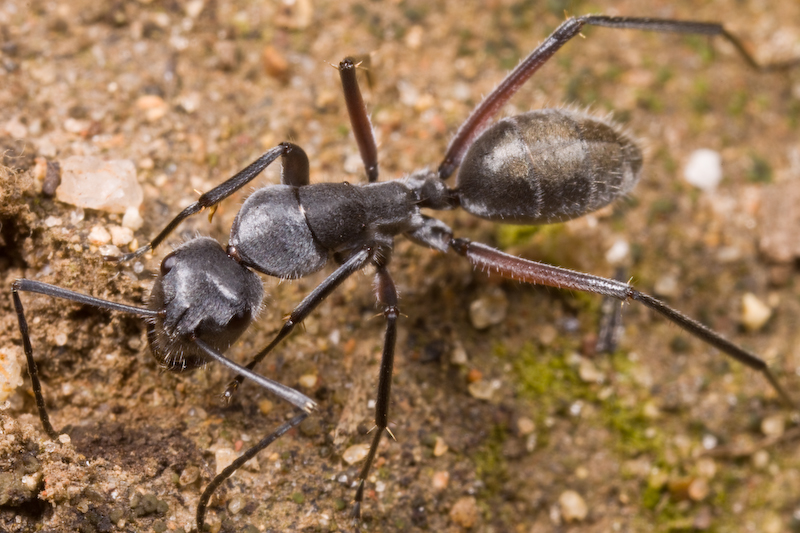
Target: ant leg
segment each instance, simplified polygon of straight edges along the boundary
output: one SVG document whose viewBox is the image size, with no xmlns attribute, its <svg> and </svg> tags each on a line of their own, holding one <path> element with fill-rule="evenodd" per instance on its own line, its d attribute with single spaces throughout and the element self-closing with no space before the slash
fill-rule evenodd
<svg viewBox="0 0 800 533">
<path fill-rule="evenodd" d="M 257 354 L 245 368 L 250 371 L 262 360 L 285 338 L 292 332 L 295 326 L 303 321 L 310 313 L 351 275 L 365 267 L 372 254 L 372 247 L 365 247 L 354 254 L 331 274 L 300 302 L 291 313 L 279 332 L 269 345 Z M 235 392 L 247 376 L 240 373 L 228 385 L 222 396 L 225 402 L 230 402 Z"/>
<path fill-rule="evenodd" d="M 220 185 L 202 195 L 197 201 L 186 208 L 180 213 L 149 243 L 133 252 L 119 256 L 103 256 L 106 261 L 118 263 L 126 262 L 139 257 L 158 246 L 182 221 L 206 208 L 211 208 L 247 184 L 279 157 L 293 150 L 293 145 L 289 143 L 283 143 L 266 152 L 253 163 Z"/>
<path fill-rule="evenodd" d="M 786 405 L 793 409 L 795 405 L 790 396 L 779 383 L 763 359 L 731 342 L 706 326 L 668 306 L 656 298 L 640 292 L 627 283 L 549 265 L 513 256 L 479 243 L 473 243 L 466 239 L 452 239 L 451 246 L 456 252 L 465 257 L 475 266 L 483 270 L 496 272 L 505 277 L 524 282 L 580 291 L 612 297 L 624 302 L 635 300 L 655 311 L 704 342 L 718 349 L 739 362 L 759 372 L 764 376 Z"/>
<path fill-rule="evenodd" d="M 254 457 L 261 451 L 283 435 L 291 429 L 299 425 L 309 414 L 305 412 L 301 412 L 293 418 L 279 427 L 272 433 L 255 445 L 247 450 L 214 478 L 204 490 L 199 501 L 196 514 L 197 532 L 202 533 L 204 529 L 206 512 L 209 500 L 218 487 L 236 471 L 243 466 L 246 462 Z"/>
<path fill-rule="evenodd" d="M 750 66 L 759 70 L 785 70 L 800 64 L 800 58 L 786 61 L 763 65 L 759 63 L 746 50 L 742 42 L 724 28 L 721 24 L 649 18 L 597 16 L 582 16 L 568 19 L 563 23 L 537 47 L 488 95 L 484 98 L 460 127 L 450 143 L 444 158 L 438 169 L 440 179 L 447 179 L 460 164 L 466 152 L 474 140 L 487 126 L 500 109 L 538 69 L 550 59 L 561 47 L 578 34 L 585 25 L 601 26 L 619 29 L 633 29 L 647 31 L 716 36 L 721 36 L 732 44 Z"/>
<path fill-rule="evenodd" d="M 261 387 L 308 413 L 312 412 L 316 407 L 316 403 L 308 397 L 292 388 L 253 372 L 249 369 L 232 361 L 200 339 L 196 337 L 191 340 L 211 359 L 230 369 L 239 373 L 239 375 L 247 378 L 253 381 Z"/>
<path fill-rule="evenodd" d="M 605 297 L 601 306 L 601 316 L 595 349 L 597 353 L 611 353 L 616 350 L 621 334 L 622 310 L 621 304 L 610 297 Z M 625 269 L 620 267 L 616 270 L 614 279 L 620 281 L 625 279 Z"/>
<path fill-rule="evenodd" d="M 307 155 L 303 149 L 297 145 L 288 142 L 284 142 L 279 145 L 287 148 L 281 156 L 282 169 L 281 170 L 281 184 L 298 187 L 310 184 L 309 171 L 309 160 Z"/>
<path fill-rule="evenodd" d="M 378 392 L 375 409 L 375 434 L 363 467 L 359 475 L 359 482 L 354 502 L 353 517 L 359 520 L 361 513 L 361 504 L 363 500 L 365 483 L 376 455 L 379 443 L 385 430 L 394 437 L 388 429 L 388 416 L 397 328 L 397 319 L 399 315 L 398 304 L 398 296 L 393 280 L 384 266 L 380 266 L 376 273 L 376 290 L 378 301 L 382 304 L 384 309 L 383 313 L 386 320 L 386 327 L 383 351 L 379 374 Z"/>
<path fill-rule="evenodd" d="M 377 181 L 379 172 L 376 142 L 372 128 L 356 77 L 356 69 L 361 63 L 356 64 L 353 58 L 347 57 L 340 63 L 338 68 L 343 88 L 348 113 L 353 131 L 366 172 L 369 182 Z"/>
<path fill-rule="evenodd" d="M 24 279 L 19 279 L 12 283 L 12 295 L 22 337 L 30 376 L 40 418 L 45 430 L 51 438 L 57 438 L 58 434 L 49 421 L 31 345 L 28 325 L 24 315 L 24 310 L 18 292 L 31 292 L 68 300 L 104 309 L 134 314 L 144 318 L 157 318 L 158 311 L 107 301 L 41 282 Z M 256 382 L 261 387 L 305 411 L 310 412 L 316 407 L 316 403 L 305 395 L 289 387 L 257 374 L 225 357 L 200 339 L 192 339 L 210 358 Z"/>
<path fill-rule="evenodd" d="M 59 434 L 53 427 L 48 416 L 36 365 L 33 356 L 33 351 L 29 334 L 29 330 L 19 292 L 31 292 L 68 300 L 105 309 L 135 314 L 141 317 L 156 317 L 158 312 L 147 309 L 111 302 L 71 291 L 49 284 L 26 279 L 17 279 L 12 284 L 12 296 L 20 330 L 29 373 L 39 416 L 45 431 L 50 438 L 56 440 Z"/>
</svg>

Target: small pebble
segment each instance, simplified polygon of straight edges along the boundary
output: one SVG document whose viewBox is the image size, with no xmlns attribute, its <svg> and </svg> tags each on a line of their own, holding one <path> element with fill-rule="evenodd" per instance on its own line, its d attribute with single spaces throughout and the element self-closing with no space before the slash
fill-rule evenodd
<svg viewBox="0 0 800 533">
<path fill-rule="evenodd" d="M 660 277 L 656 282 L 653 289 L 656 295 L 664 297 L 675 297 L 679 295 L 680 287 L 677 279 L 674 275 L 668 274 Z"/>
<path fill-rule="evenodd" d="M 238 455 L 233 448 L 224 447 L 216 450 L 215 452 L 216 470 L 216 474 L 218 475 L 238 457 Z"/>
<path fill-rule="evenodd" d="M 68 341 L 68 337 L 66 333 L 62 332 L 59 333 L 54 336 L 54 341 L 57 346 L 62 347 L 66 345 Z"/>
<path fill-rule="evenodd" d="M 136 102 L 136 106 L 140 111 L 144 112 L 145 119 L 149 122 L 154 122 L 165 116 L 169 109 L 169 105 L 160 96 L 151 94 L 140 96 Z"/>
<path fill-rule="evenodd" d="M 85 212 L 83 208 L 78 207 L 70 212 L 70 222 L 72 225 L 76 225 L 83 221 L 85 217 Z"/>
<path fill-rule="evenodd" d="M 267 46 L 262 52 L 262 64 L 266 73 L 271 77 L 281 80 L 286 80 L 288 76 L 289 63 L 281 53 L 275 48 L 271 46 Z"/>
<path fill-rule="evenodd" d="M 318 379 L 317 374 L 305 374 L 300 377 L 298 381 L 303 388 L 310 389 L 316 386 Z"/>
<path fill-rule="evenodd" d="M 696 187 L 701 189 L 706 192 L 712 192 L 716 189 L 722 178 L 722 170 L 721 157 L 719 153 L 713 150 L 707 149 L 698 149 L 690 155 L 689 160 L 684 169 L 684 176 L 687 182 Z"/>
<path fill-rule="evenodd" d="M 28 128 L 22 123 L 18 117 L 16 117 L 3 124 L 2 128 L 9 136 L 16 139 L 25 139 L 28 135 Z"/>
<path fill-rule="evenodd" d="M 708 482 L 705 478 L 697 477 L 692 480 L 688 487 L 687 493 L 690 499 L 694 501 L 702 501 L 708 496 L 710 489 Z"/>
<path fill-rule="evenodd" d="M 441 491 L 448 487 L 450 476 L 449 472 L 445 471 L 439 471 L 435 472 L 432 478 L 432 484 L 433 488 L 437 491 Z"/>
<path fill-rule="evenodd" d="M 272 411 L 274 406 L 273 402 L 268 399 L 263 399 L 258 402 L 259 411 L 264 415 L 267 415 Z"/>
<path fill-rule="evenodd" d="M 368 444 L 356 444 L 346 449 L 342 456 L 343 460 L 347 463 L 351 465 L 361 461 L 366 458 L 367 454 L 368 454 L 370 445 Z"/>
<path fill-rule="evenodd" d="M 190 465 L 185 468 L 181 473 L 179 477 L 179 481 L 180 485 L 184 486 L 193 484 L 199 477 L 200 472 L 198 466 Z"/>
<path fill-rule="evenodd" d="M 107 244 L 99 247 L 99 252 L 101 256 L 107 256 L 116 257 L 122 255 L 121 250 L 116 246 L 112 244 Z"/>
<path fill-rule="evenodd" d="M 544 346 L 549 346 L 555 341 L 558 336 L 558 330 L 553 324 L 547 324 L 541 327 L 538 337 L 539 342 Z"/>
<path fill-rule="evenodd" d="M 439 457 L 443 455 L 447 452 L 449 448 L 445 441 L 440 437 L 436 436 L 433 454 L 435 457 Z"/>
<path fill-rule="evenodd" d="M 309 437 L 319 435 L 322 430 L 322 426 L 319 417 L 308 417 L 300 424 L 299 429 L 302 434 Z"/>
<path fill-rule="evenodd" d="M 42 188 L 43 194 L 49 197 L 55 196 L 57 190 L 61 183 L 61 171 L 60 164 L 56 161 L 47 161 L 46 166 L 46 173 L 43 179 Z"/>
<path fill-rule="evenodd" d="M 18 352 L 19 348 L 3 347 L 0 350 L 0 403 L 4 402 L 23 382 L 22 378 L 20 361 L 23 357 L 21 352 Z"/>
<path fill-rule="evenodd" d="M 485 400 L 489 400 L 493 397 L 494 393 L 499 387 L 499 382 L 484 380 L 479 380 L 468 385 L 468 389 L 471 396 L 478 399 Z"/>
<path fill-rule="evenodd" d="M 109 231 L 111 236 L 111 240 L 114 245 L 119 247 L 124 246 L 130 243 L 133 239 L 133 231 L 128 228 L 120 226 L 113 225 L 109 227 Z"/>
<path fill-rule="evenodd" d="M 321 513 L 318 520 L 317 527 L 322 531 L 326 531 L 331 530 L 331 517 L 327 514 Z"/>
<path fill-rule="evenodd" d="M 111 234 L 103 226 L 97 225 L 92 228 L 88 236 L 88 239 L 91 243 L 99 245 L 109 243 L 111 240 Z"/>
<path fill-rule="evenodd" d="M 769 465 L 770 457 L 767 451 L 762 449 L 755 452 L 751 457 L 751 461 L 754 467 L 759 470 L 763 470 Z"/>
<path fill-rule="evenodd" d="M 536 428 L 534 421 L 529 418 L 525 417 L 520 417 L 517 421 L 517 427 L 520 435 L 528 435 L 534 432 Z"/>
<path fill-rule="evenodd" d="M 450 511 L 449 515 L 452 521 L 464 528 L 471 528 L 478 522 L 478 510 L 476 500 L 473 496 L 465 496 L 456 501 Z"/>
<path fill-rule="evenodd" d="M 126 209 L 122 221 L 122 226 L 129 229 L 133 231 L 137 231 L 142 227 L 143 223 L 143 219 L 140 214 L 138 208 L 131 206 Z"/>
<path fill-rule="evenodd" d="M 654 402 L 650 401 L 646 401 L 643 406 L 642 413 L 645 417 L 651 420 L 659 418 L 661 414 L 661 412 L 659 408 Z"/>
<path fill-rule="evenodd" d="M 489 293 L 475 300 L 470 303 L 469 312 L 471 322 L 474 328 L 481 330 L 501 323 L 506 319 L 508 305 L 508 301 L 506 296 L 502 289 L 498 287 L 493 287 Z"/>
<path fill-rule="evenodd" d="M 179 96 L 178 100 L 178 104 L 186 113 L 190 114 L 196 112 L 201 106 L 202 101 L 202 97 L 200 93 L 194 92 L 190 92 Z"/>
<path fill-rule="evenodd" d="M 767 322 L 770 318 L 772 313 L 770 307 L 761 301 L 753 293 L 745 293 L 742 298 L 742 313 L 741 318 L 742 324 L 747 330 L 752 332 L 760 330 Z"/>
<path fill-rule="evenodd" d="M 703 477 L 682 477 L 669 480 L 667 485 L 669 492 L 674 500 L 679 501 L 689 499 L 696 501 L 701 501 L 705 499 L 710 492 L 710 487 L 707 479 Z"/>
<path fill-rule="evenodd" d="M 620 264 L 627 260 L 630 254 L 630 246 L 626 240 L 620 238 L 616 240 L 612 246 L 607 251 L 605 257 L 607 262 L 612 265 Z"/>
<path fill-rule="evenodd" d="M 227 506 L 229 512 L 233 515 L 238 514 L 244 507 L 246 503 L 246 499 L 240 495 L 237 495 L 232 497 Z"/>
<path fill-rule="evenodd" d="M 578 368 L 579 378 L 586 383 L 603 383 L 605 379 L 604 373 L 597 369 L 596 365 L 589 359 L 582 357 L 581 356 Z"/>
<path fill-rule="evenodd" d="M 761 423 L 761 430 L 764 435 L 768 437 L 777 438 L 781 437 L 784 433 L 785 429 L 785 420 L 783 416 L 779 414 L 765 417 Z"/>
<path fill-rule="evenodd" d="M 60 434 L 58 437 L 59 442 L 62 444 L 68 444 L 71 442 L 71 438 L 66 434 Z"/>
<path fill-rule="evenodd" d="M 699 476 L 703 477 L 706 479 L 712 479 L 715 477 L 717 470 L 717 466 L 713 458 L 706 457 L 702 457 L 697 460 L 696 466 L 696 470 Z"/>
<path fill-rule="evenodd" d="M 54 227 L 61 226 L 63 223 L 62 219 L 58 217 L 52 216 L 48 216 L 44 221 L 46 226 L 49 227 Z"/>
<path fill-rule="evenodd" d="M 584 520 L 588 514 L 588 506 L 580 494 L 575 491 L 567 490 L 560 495 L 558 500 L 562 518 L 568 523 L 580 521 Z"/>
<path fill-rule="evenodd" d="M 90 208 L 115 213 L 124 213 L 128 207 L 138 208 L 143 200 L 143 191 L 136 177 L 136 168 L 131 160 L 111 160 L 107 161 L 91 156 L 73 156 L 61 161 L 61 184 L 56 191 L 57 200 L 79 207 Z"/>
<path fill-rule="evenodd" d="M 424 36 L 424 29 L 420 25 L 415 25 L 410 27 L 405 35 L 405 43 L 408 48 L 415 50 L 419 48 L 423 42 Z"/>
<path fill-rule="evenodd" d="M 450 355 L 450 362 L 455 365 L 465 366 L 468 362 L 468 356 L 466 351 L 461 343 L 456 342 Z"/>
<path fill-rule="evenodd" d="M 184 6 L 185 12 L 188 17 L 193 19 L 198 17 L 202 11 L 205 4 L 205 0 L 189 0 Z"/>
<path fill-rule="evenodd" d="M 33 491 L 37 488 L 43 476 L 42 472 L 36 472 L 30 475 L 25 475 L 21 477 L 21 482 L 28 490 Z"/>
<path fill-rule="evenodd" d="M 470 369 L 467 375 L 467 379 L 468 383 L 475 383 L 481 380 L 483 376 L 481 371 L 477 369 L 473 368 L 474 369 Z"/>
</svg>

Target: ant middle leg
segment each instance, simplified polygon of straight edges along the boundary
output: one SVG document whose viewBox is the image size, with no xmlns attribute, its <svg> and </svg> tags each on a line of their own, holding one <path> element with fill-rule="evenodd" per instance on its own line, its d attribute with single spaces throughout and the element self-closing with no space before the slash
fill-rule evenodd
<svg viewBox="0 0 800 533">
<path fill-rule="evenodd" d="M 398 295 L 393 281 L 385 266 L 380 266 L 376 273 L 376 290 L 378 301 L 384 308 L 383 313 L 386 320 L 386 326 L 382 356 L 379 373 L 378 389 L 375 408 L 375 427 L 371 430 L 375 432 L 366 460 L 358 477 L 359 481 L 353 508 L 353 518 L 360 519 L 361 514 L 361 505 L 363 500 L 365 484 L 375 458 L 384 430 L 394 437 L 388 427 L 388 416 L 397 332 L 397 319 L 399 315 L 398 304 Z"/>
<path fill-rule="evenodd" d="M 300 302 L 291 313 L 278 333 L 268 345 L 255 356 L 246 366 L 246 370 L 251 370 L 262 360 L 284 339 L 294 330 L 295 326 L 303 321 L 323 301 L 331 294 L 349 277 L 366 266 L 372 254 L 372 249 L 369 245 L 354 254 L 331 274 Z M 226 403 L 230 402 L 235 392 L 247 376 L 239 374 L 229 383 L 222 395 L 223 399 Z"/>
<path fill-rule="evenodd" d="M 216 475 L 203 491 L 199 500 L 196 515 L 197 532 L 204 532 L 206 510 L 211 497 L 220 485 L 237 471 L 248 461 L 254 457 L 261 451 L 267 447 L 290 430 L 298 425 L 310 414 L 304 411 L 300 411 L 297 415 L 277 428 L 277 429 L 247 450 L 238 457 L 220 473 Z"/>
</svg>

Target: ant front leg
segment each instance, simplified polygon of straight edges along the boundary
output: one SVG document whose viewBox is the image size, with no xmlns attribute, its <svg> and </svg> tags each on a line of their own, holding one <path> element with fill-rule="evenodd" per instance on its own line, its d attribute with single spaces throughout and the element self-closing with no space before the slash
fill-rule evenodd
<svg viewBox="0 0 800 533">
<path fill-rule="evenodd" d="M 29 374 L 40 420 L 47 435 L 53 440 L 57 439 L 59 434 L 52 425 L 49 419 L 34 357 L 28 326 L 19 292 L 31 292 L 84 304 L 99 308 L 115 311 L 119 311 L 153 319 L 157 316 L 157 312 L 152 310 L 108 301 L 75 292 L 56 286 L 28 279 L 17 279 L 12 284 L 12 297 L 17 317 Z"/>
<path fill-rule="evenodd" d="M 466 239 L 452 239 L 451 246 L 457 253 L 465 257 L 475 266 L 486 272 L 495 272 L 507 278 L 523 282 L 591 293 L 615 298 L 623 302 L 633 300 L 641 303 L 660 314 L 704 342 L 718 349 L 739 362 L 761 373 L 789 408 L 795 410 L 796 406 L 787 392 L 780 384 L 764 360 L 752 353 L 731 342 L 706 326 L 674 309 L 657 299 L 633 288 L 630 284 L 520 258 L 500 251 L 485 245 L 471 242 Z"/>
<path fill-rule="evenodd" d="M 380 366 L 377 398 L 376 399 L 374 436 L 366 459 L 359 476 L 359 481 L 354 503 L 353 518 L 360 519 L 365 485 L 367 479 L 377 452 L 378 446 L 385 430 L 394 438 L 388 427 L 388 416 L 396 339 L 397 335 L 398 297 L 394 283 L 385 266 L 380 266 L 376 274 L 376 291 L 378 300 L 384 309 L 383 313 L 386 320 L 386 326 L 382 358 Z"/>
<path fill-rule="evenodd" d="M 189 217 L 207 208 L 214 209 L 216 205 L 255 179 L 262 171 L 279 157 L 283 156 L 284 170 L 282 177 L 283 183 L 298 186 L 308 184 L 308 159 L 303 150 L 297 146 L 287 142 L 269 150 L 248 166 L 220 185 L 204 194 L 195 202 L 187 207 L 172 220 L 152 241 L 133 252 L 119 256 L 104 256 L 105 261 L 120 263 L 127 262 L 137 258 L 154 249 L 159 245 L 176 229 L 179 224 Z"/>
</svg>

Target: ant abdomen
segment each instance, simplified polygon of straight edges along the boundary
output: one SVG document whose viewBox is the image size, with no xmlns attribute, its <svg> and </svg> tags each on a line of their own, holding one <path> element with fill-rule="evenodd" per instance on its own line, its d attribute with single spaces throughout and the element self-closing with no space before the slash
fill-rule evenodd
<svg viewBox="0 0 800 533">
<path fill-rule="evenodd" d="M 642 154 L 637 145 L 614 124 L 586 114 L 565 109 L 544 109 L 507 118 L 490 127 L 477 138 L 468 151 L 458 173 L 457 188 L 461 206 L 474 215 L 493 221 L 523 224 L 544 224 L 572 219 L 601 208 L 632 189 L 638 180 L 642 164 Z"/>
</svg>

